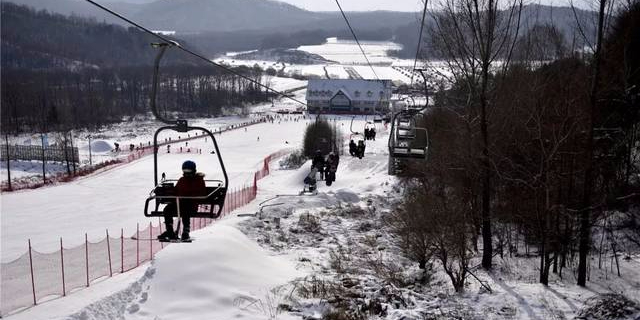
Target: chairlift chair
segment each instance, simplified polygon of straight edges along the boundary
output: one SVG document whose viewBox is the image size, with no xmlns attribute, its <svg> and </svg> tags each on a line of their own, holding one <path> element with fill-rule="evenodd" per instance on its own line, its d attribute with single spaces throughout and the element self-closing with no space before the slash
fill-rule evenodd
<svg viewBox="0 0 640 320">
<path fill-rule="evenodd" d="M 181 216 L 181 211 L 180 201 L 189 201 L 197 206 L 197 211 L 188 213 L 190 217 L 199 218 L 215 218 L 219 217 L 223 209 L 224 204 L 229 184 L 228 177 L 215 136 L 207 128 L 189 126 L 186 120 L 181 119 L 169 120 L 159 114 L 156 105 L 156 96 L 158 85 L 158 77 L 160 61 L 168 48 L 180 45 L 174 42 L 167 43 L 153 43 L 152 46 L 159 49 L 155 59 L 153 79 L 150 100 L 151 109 L 156 119 L 168 125 L 159 128 L 154 134 L 154 187 L 145 201 L 144 214 L 148 217 L 165 216 L 164 206 L 176 203 L 176 212 L 167 213 L 175 216 Z M 160 145 L 158 141 L 159 134 L 164 131 L 174 131 L 182 133 L 186 133 L 194 130 L 204 132 L 210 138 L 215 150 L 215 155 L 222 171 L 224 180 L 205 180 L 206 194 L 201 196 L 178 197 L 176 193 L 176 180 L 159 179 L 158 172 L 158 154 Z"/>
<path fill-rule="evenodd" d="M 188 126 L 186 120 L 177 120 L 176 125 L 170 126 L 164 126 L 158 129 L 154 136 L 154 187 L 146 200 L 144 212 L 147 217 L 165 216 L 163 209 L 165 205 L 175 203 L 179 211 L 180 206 L 178 205 L 180 201 L 188 200 L 197 205 L 197 212 L 189 212 L 190 217 L 199 218 L 209 218 L 214 219 L 220 216 L 223 208 L 228 188 L 228 178 L 224 164 L 215 137 L 211 131 L 201 127 L 194 127 Z M 208 135 L 212 142 L 215 150 L 215 155 L 220 166 L 224 180 L 205 179 L 206 195 L 200 196 L 180 197 L 176 196 L 176 190 L 175 186 L 178 180 L 170 179 L 159 179 L 158 172 L 158 153 L 159 149 L 158 136 L 163 131 L 174 131 L 185 133 L 196 130 L 201 131 Z M 150 202 L 154 203 L 150 208 Z M 172 216 L 178 216 L 177 212 Z"/>
<path fill-rule="evenodd" d="M 395 114 L 392 124 L 392 128 L 388 144 L 390 157 L 401 158 L 426 159 L 428 148 L 428 133 L 426 128 L 418 126 L 416 119 L 422 117 L 421 113 L 400 112 Z"/>
</svg>

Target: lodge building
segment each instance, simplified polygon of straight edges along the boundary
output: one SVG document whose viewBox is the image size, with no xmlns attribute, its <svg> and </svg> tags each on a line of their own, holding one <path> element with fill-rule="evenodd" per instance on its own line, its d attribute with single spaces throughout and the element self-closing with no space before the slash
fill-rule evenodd
<svg viewBox="0 0 640 320">
<path fill-rule="evenodd" d="M 392 92 L 392 84 L 391 80 L 338 79 L 310 79 L 308 83 L 306 97 L 309 113 L 314 114 L 320 113 L 341 114 L 373 114 L 385 112 L 389 109 L 389 105 Z"/>
</svg>

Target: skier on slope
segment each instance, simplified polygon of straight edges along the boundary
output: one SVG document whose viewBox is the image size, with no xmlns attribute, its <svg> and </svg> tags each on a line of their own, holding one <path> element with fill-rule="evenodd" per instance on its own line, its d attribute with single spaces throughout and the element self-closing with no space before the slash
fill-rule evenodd
<svg viewBox="0 0 640 320">
<path fill-rule="evenodd" d="M 327 186 L 331 186 L 331 185 L 336 178 L 336 173 L 339 162 L 339 157 L 335 154 L 332 151 L 327 158 L 326 162 L 326 166 L 325 170 L 326 174 L 326 184 Z"/>
<path fill-rule="evenodd" d="M 175 186 L 175 196 L 179 197 L 180 203 L 180 214 L 183 226 L 183 231 L 181 237 L 182 241 L 190 240 L 189 231 L 190 233 L 190 219 L 191 213 L 197 212 L 197 203 L 192 199 L 185 199 L 180 197 L 197 197 L 206 195 L 206 186 L 204 180 L 204 173 L 197 172 L 195 162 L 188 160 L 182 164 L 183 175 L 178 181 Z M 173 216 L 177 215 L 176 203 L 170 203 L 163 209 L 166 228 L 165 232 L 158 236 L 158 240 L 172 240 L 177 238 L 173 228 Z"/>
<path fill-rule="evenodd" d="M 317 150 L 313 159 L 312 160 L 312 169 L 317 167 L 317 169 L 320 174 L 320 180 L 323 180 L 325 171 L 324 170 L 325 164 L 325 160 L 320 150 Z"/>
</svg>

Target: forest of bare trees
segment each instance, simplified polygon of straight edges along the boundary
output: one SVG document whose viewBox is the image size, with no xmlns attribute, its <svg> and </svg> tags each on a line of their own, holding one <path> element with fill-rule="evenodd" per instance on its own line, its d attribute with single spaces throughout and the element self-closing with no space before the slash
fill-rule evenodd
<svg viewBox="0 0 640 320">
<path fill-rule="evenodd" d="M 136 29 L 101 23 L 91 19 L 50 13 L 2 2 L 2 66 L 1 97 L 2 133 L 62 131 L 81 128 L 95 128 L 104 124 L 121 121 L 125 117 L 149 113 L 149 100 L 153 70 L 152 65 L 156 52 L 150 45 L 154 38 Z M 269 100 L 269 95 L 261 88 L 247 79 L 263 82 L 263 70 L 258 67 L 241 66 L 234 68 L 235 72 L 248 78 L 244 79 L 196 60 L 175 50 L 169 50 L 160 71 L 160 90 L 158 94 L 158 105 L 161 111 L 190 113 L 202 116 L 220 116 L 224 107 L 236 106 Z"/>
<path fill-rule="evenodd" d="M 15 70 L 3 70 L 2 93 L 2 129 L 9 132 L 36 132 L 90 127 L 94 128 L 107 123 L 121 121 L 124 116 L 131 116 L 149 112 L 149 91 L 151 87 L 151 67 L 125 67 L 110 69 L 84 69 L 80 71 L 57 70 L 45 71 Z M 222 112 L 222 108 L 267 100 L 268 95 L 254 83 L 242 78 L 207 67 L 184 65 L 161 68 L 161 79 L 158 104 L 161 111 L 186 112 L 203 116 L 219 116 Z M 239 67 L 235 71 L 261 82 L 262 72 L 260 68 Z"/>
<path fill-rule="evenodd" d="M 640 180 L 640 135 L 640 2 L 610 4 L 608 0 L 596 2 L 599 17 L 592 37 L 587 30 L 576 31 L 576 35 L 591 45 L 587 49 L 573 47 L 552 24 L 546 24 L 524 29 L 521 25 L 522 1 L 448 0 L 442 3 L 431 33 L 433 50 L 441 50 L 452 73 L 448 77 L 449 83 L 431 89 L 434 103 L 427 113 L 426 121 L 431 143 L 428 161 L 412 165 L 417 174 L 403 179 L 408 191 L 392 223 L 401 239 L 408 256 L 423 266 L 429 261 L 438 261 L 450 278 L 456 291 L 463 291 L 465 279 L 477 263 L 489 270 L 504 256 L 533 256 L 539 259 L 537 280 L 548 285 L 551 273 L 561 278 L 570 276 L 582 287 L 588 282 L 589 269 L 607 264 L 613 269 L 630 251 L 638 249 L 640 230 Z"/>
</svg>

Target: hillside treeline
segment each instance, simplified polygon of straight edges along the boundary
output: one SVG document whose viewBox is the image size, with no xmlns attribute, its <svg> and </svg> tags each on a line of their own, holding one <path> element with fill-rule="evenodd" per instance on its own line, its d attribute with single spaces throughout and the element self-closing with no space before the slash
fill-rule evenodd
<svg viewBox="0 0 640 320">
<path fill-rule="evenodd" d="M 425 126 L 429 131 L 431 143 L 428 160 L 412 163 L 411 177 L 405 177 L 406 196 L 394 220 L 394 225 L 408 256 L 425 266 L 431 261 L 438 261 L 450 278 L 456 291 L 464 291 L 466 278 L 477 264 L 489 270 L 507 256 L 536 256 L 539 262 L 534 275 L 541 283 L 548 284 L 552 276 L 571 279 L 584 286 L 588 280 L 589 270 L 602 267 L 616 270 L 621 260 L 640 248 L 640 95 L 640 41 L 640 3 L 619 9 L 607 30 L 601 20 L 601 32 L 590 53 L 577 53 L 558 45 L 551 55 L 547 48 L 559 38 L 551 25 L 517 40 L 509 21 L 503 20 L 496 24 L 494 30 L 477 30 L 470 21 L 482 21 L 492 14 L 490 10 L 470 14 L 449 12 L 438 19 L 439 32 L 431 33 L 433 47 L 451 57 L 447 61 L 454 72 L 450 79 L 452 84 L 430 89 L 436 103 L 426 114 Z M 528 44 L 527 53 L 515 62 L 494 59 L 519 43 Z M 481 36 L 494 31 L 493 40 Z M 450 3 L 467 3 L 461 0 Z"/>
<path fill-rule="evenodd" d="M 95 127 L 107 123 L 121 121 L 122 117 L 149 112 L 149 98 L 153 71 L 151 66 L 158 51 L 149 45 L 157 39 L 134 28 L 129 28 L 97 22 L 91 19 L 62 16 L 2 2 L 2 31 L 1 108 L 3 132 L 31 132 L 43 130 L 66 130 L 87 127 Z M 221 115 L 223 107 L 236 106 L 265 100 L 269 97 L 252 82 L 195 59 L 176 49 L 168 49 L 163 59 L 160 70 L 161 80 L 158 96 L 158 105 L 161 110 L 183 112 L 212 116 Z M 261 81 L 262 72 L 259 68 L 237 67 L 234 71 L 256 81 Z"/>
<path fill-rule="evenodd" d="M 64 69 L 43 71 L 11 70 L 2 70 L 2 95 L 1 106 L 3 131 L 15 133 L 22 132 L 36 132 L 40 130 L 60 130 L 87 127 L 95 127 L 108 123 L 121 121 L 123 116 L 130 116 L 150 112 L 149 99 L 152 82 L 152 67 L 124 67 L 120 68 L 86 69 L 79 71 L 69 71 Z M 160 111 L 188 113 L 203 116 L 220 116 L 223 108 L 267 100 L 268 95 L 253 82 L 210 67 L 201 67 L 185 65 L 161 68 L 161 80 L 158 95 L 158 107 Z M 261 81 L 262 69 L 243 67 L 234 69 L 237 72 L 257 81 Z"/>
<path fill-rule="evenodd" d="M 97 22 L 93 19 L 49 13 L 45 11 L 37 11 L 26 6 L 20 6 L 6 2 L 1 2 L 2 16 L 1 27 L 2 49 L 2 68 L 26 68 L 31 69 L 101 67 L 151 65 L 155 56 L 155 51 L 151 49 L 150 44 L 159 40 L 135 28 L 125 28 L 121 26 Z M 197 63 L 192 58 L 169 51 L 164 61 L 168 63 Z"/>
</svg>

